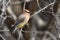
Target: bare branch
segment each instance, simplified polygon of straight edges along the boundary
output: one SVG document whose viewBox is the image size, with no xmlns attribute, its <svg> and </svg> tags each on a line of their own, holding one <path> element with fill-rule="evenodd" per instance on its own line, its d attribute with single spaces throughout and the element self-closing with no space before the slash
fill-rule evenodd
<svg viewBox="0 0 60 40">
<path fill-rule="evenodd" d="M 43 8 L 34 13 L 33 12 L 33 16 L 32 14 L 31 17 L 38 14 L 39 13 L 47 8 L 55 3 L 56 0 L 52 3 L 51 3 Z"/>
<path fill-rule="evenodd" d="M 7 40 L 3 37 L 0 33 L 0 37 L 4 40 Z"/>
</svg>

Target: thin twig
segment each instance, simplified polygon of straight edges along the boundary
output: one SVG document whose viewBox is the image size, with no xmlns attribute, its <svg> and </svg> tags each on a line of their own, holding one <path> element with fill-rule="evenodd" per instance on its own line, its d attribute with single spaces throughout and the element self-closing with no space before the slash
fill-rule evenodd
<svg viewBox="0 0 60 40">
<path fill-rule="evenodd" d="M 3 37 L 0 33 L 0 37 L 4 40 L 7 40 Z"/>
<path fill-rule="evenodd" d="M 23 38 L 22 29 L 22 27 L 20 31 L 19 29 L 19 35 L 18 40 L 20 40 L 20 37 L 22 39 Z"/>
<path fill-rule="evenodd" d="M 10 30 L 0 30 L 0 32 L 3 32 L 8 31 Z"/>
<path fill-rule="evenodd" d="M 23 9 L 23 14 L 25 12 L 25 8 L 26 2 L 24 2 Z"/>
<path fill-rule="evenodd" d="M 39 2 L 39 0 L 37 0 L 37 4 L 39 8 L 40 10 L 41 8 Z"/>
<path fill-rule="evenodd" d="M 43 8 L 34 13 L 32 14 L 34 15 L 31 15 L 32 18 L 35 14 L 36 15 L 47 8 L 55 3 L 56 0 L 52 3 L 51 3 Z"/>
<path fill-rule="evenodd" d="M 12 33 L 14 33 L 18 28 L 16 26 Z"/>
<path fill-rule="evenodd" d="M 22 30 L 22 32 L 27 33 L 41 33 L 41 34 L 45 32 L 39 31 L 26 31 Z"/>
<path fill-rule="evenodd" d="M 43 40 L 47 39 L 46 37 L 47 34 L 48 36 L 49 34 L 50 38 L 48 38 L 49 40 L 54 39 L 52 40 L 57 40 L 57 39 L 51 32 L 47 31 L 45 31 L 45 34 L 43 38 L 41 39 Z"/>
<path fill-rule="evenodd" d="M 8 6 L 8 4 L 12 1 L 10 0 L 6 3 L 6 6 Z"/>
<path fill-rule="evenodd" d="M 15 20 L 16 22 L 17 18 L 13 11 L 12 10 L 11 6 L 9 6 L 8 5 L 7 10 L 9 13 L 12 18 L 13 16 L 14 21 Z"/>
</svg>

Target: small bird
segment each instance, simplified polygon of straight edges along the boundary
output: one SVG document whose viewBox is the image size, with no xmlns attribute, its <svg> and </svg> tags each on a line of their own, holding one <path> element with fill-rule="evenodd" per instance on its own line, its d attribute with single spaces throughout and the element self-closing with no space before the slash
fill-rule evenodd
<svg viewBox="0 0 60 40">
<path fill-rule="evenodd" d="M 30 18 L 30 11 L 26 9 L 25 8 L 25 12 L 24 12 L 19 16 L 18 16 L 17 20 L 18 18 L 18 22 L 14 31 L 12 32 L 14 32 L 18 29 L 23 28 L 28 22 Z"/>
<path fill-rule="evenodd" d="M 30 11 L 26 9 L 25 8 L 25 12 L 21 14 L 18 18 L 19 23 L 20 22 L 17 26 L 19 28 L 23 28 L 23 26 L 27 24 L 30 18 Z"/>
</svg>

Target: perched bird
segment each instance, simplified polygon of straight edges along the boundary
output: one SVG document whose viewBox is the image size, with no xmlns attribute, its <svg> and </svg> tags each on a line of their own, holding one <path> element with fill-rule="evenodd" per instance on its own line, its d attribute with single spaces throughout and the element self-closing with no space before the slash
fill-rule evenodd
<svg viewBox="0 0 60 40">
<path fill-rule="evenodd" d="M 14 32 L 18 29 L 23 28 L 28 22 L 30 18 L 30 11 L 26 9 L 25 8 L 25 12 L 24 12 L 19 16 L 18 16 L 17 20 L 18 18 L 18 22 L 14 31 L 12 32 Z"/>
<path fill-rule="evenodd" d="M 19 23 L 20 22 L 17 26 L 18 28 L 22 28 L 23 26 L 27 24 L 30 18 L 30 11 L 26 9 L 25 8 L 25 12 L 21 14 L 18 18 Z"/>
</svg>

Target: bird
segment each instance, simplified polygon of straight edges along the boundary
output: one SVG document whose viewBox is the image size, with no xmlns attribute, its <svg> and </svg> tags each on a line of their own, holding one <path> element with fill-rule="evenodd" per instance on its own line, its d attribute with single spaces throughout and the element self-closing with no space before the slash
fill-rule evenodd
<svg viewBox="0 0 60 40">
<path fill-rule="evenodd" d="M 23 26 L 27 24 L 30 18 L 30 11 L 26 9 L 25 8 L 25 12 L 24 12 L 18 17 L 18 21 L 21 22 L 16 26 L 19 28 L 23 28 Z"/>
<path fill-rule="evenodd" d="M 13 32 L 13 33 L 18 29 L 20 29 L 24 27 L 28 22 L 30 18 L 30 11 L 26 9 L 25 8 L 25 12 L 23 12 L 20 16 L 19 15 L 17 19 L 18 21 L 16 27 Z"/>
</svg>

